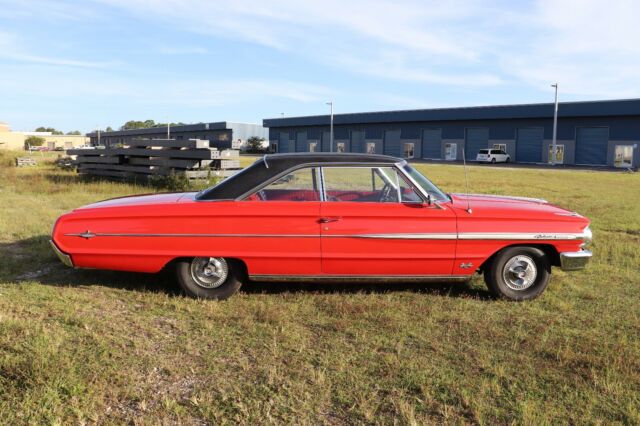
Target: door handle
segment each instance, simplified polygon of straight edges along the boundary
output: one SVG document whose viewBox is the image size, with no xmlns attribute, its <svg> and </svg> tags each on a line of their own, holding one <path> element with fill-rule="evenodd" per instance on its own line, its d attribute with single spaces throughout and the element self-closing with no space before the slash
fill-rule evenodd
<svg viewBox="0 0 640 426">
<path fill-rule="evenodd" d="M 343 218 L 339 217 L 324 217 L 319 219 L 320 223 L 326 224 L 327 223 L 336 222 L 341 220 Z"/>
</svg>

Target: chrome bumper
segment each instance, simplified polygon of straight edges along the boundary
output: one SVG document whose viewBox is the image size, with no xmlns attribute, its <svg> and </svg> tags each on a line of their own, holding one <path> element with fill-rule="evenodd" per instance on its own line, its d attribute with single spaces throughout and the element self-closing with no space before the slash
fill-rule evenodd
<svg viewBox="0 0 640 426">
<path fill-rule="evenodd" d="M 560 253 L 560 259 L 561 269 L 565 271 L 574 271 L 584 269 L 589 260 L 592 256 L 592 252 L 587 250 L 583 250 L 576 252 L 568 252 Z"/>
<path fill-rule="evenodd" d="M 67 266 L 73 268 L 74 266 L 70 256 L 62 252 L 51 239 L 50 243 L 53 249 L 53 250 L 62 263 Z"/>
</svg>

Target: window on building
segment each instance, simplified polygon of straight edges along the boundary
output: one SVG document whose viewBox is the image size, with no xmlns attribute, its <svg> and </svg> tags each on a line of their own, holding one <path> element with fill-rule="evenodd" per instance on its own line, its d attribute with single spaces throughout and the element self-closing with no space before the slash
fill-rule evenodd
<svg viewBox="0 0 640 426">
<path fill-rule="evenodd" d="M 557 144 L 556 147 L 556 164 L 563 164 L 564 160 L 565 145 L 561 144 Z M 548 150 L 548 163 L 552 164 L 553 158 L 553 145 L 549 143 Z"/>
<path fill-rule="evenodd" d="M 316 176 L 316 168 L 303 168 L 288 174 L 246 198 L 249 201 L 319 201 L 320 199 Z"/>
<path fill-rule="evenodd" d="M 338 142 L 336 145 L 336 152 L 339 153 L 344 153 L 346 149 L 346 144 L 343 142 Z"/>
<path fill-rule="evenodd" d="M 404 158 L 410 159 L 414 158 L 414 152 L 415 144 L 413 143 L 404 143 L 403 152 Z"/>
<path fill-rule="evenodd" d="M 457 159 L 457 144 L 455 143 L 448 143 L 446 144 L 445 145 L 445 160 L 454 161 Z"/>
<path fill-rule="evenodd" d="M 312 153 L 317 151 L 317 142 L 310 142 L 309 145 L 309 152 L 313 152 Z"/>
<path fill-rule="evenodd" d="M 502 151 L 502 153 L 506 154 L 506 144 L 493 144 L 492 148 L 497 150 Z"/>
<path fill-rule="evenodd" d="M 369 154 L 375 154 L 376 148 L 376 144 L 373 142 L 368 142 L 370 143 L 366 143 L 366 153 Z"/>
<path fill-rule="evenodd" d="M 277 153 L 278 151 L 278 143 L 276 142 L 272 142 L 270 145 L 270 152 L 273 153 Z"/>
<path fill-rule="evenodd" d="M 633 157 L 634 145 L 616 145 L 615 148 L 614 166 L 622 168 L 629 168 L 633 167 Z"/>
</svg>

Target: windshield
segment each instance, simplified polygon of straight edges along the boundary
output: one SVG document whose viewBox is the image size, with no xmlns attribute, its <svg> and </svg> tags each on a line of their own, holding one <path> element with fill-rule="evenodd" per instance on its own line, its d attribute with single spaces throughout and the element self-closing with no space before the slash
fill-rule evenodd
<svg viewBox="0 0 640 426">
<path fill-rule="evenodd" d="M 418 171 L 412 167 L 408 164 L 404 164 L 402 167 L 405 172 L 428 194 L 429 194 L 434 201 L 449 201 L 449 197 L 438 188 L 432 183 L 423 175 Z"/>
</svg>

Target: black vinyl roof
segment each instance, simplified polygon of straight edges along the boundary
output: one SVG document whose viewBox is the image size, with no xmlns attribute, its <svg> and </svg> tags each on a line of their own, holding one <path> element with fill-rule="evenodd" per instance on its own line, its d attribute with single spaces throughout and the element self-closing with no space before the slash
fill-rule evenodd
<svg viewBox="0 0 640 426">
<path fill-rule="evenodd" d="M 291 153 L 287 154 L 272 154 L 264 156 L 242 171 L 224 180 L 218 184 L 199 193 L 197 197 L 198 200 L 221 200 L 236 199 L 263 183 L 291 169 L 305 165 L 354 164 L 394 164 L 403 160 L 395 157 L 382 155 L 351 153 Z"/>
</svg>

